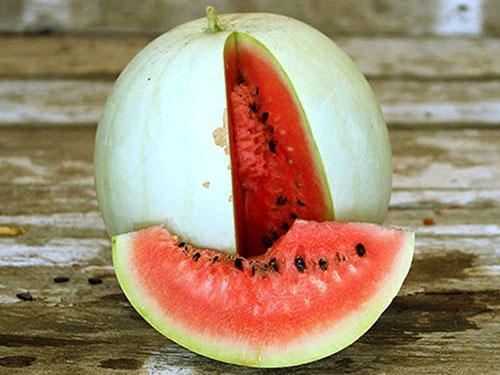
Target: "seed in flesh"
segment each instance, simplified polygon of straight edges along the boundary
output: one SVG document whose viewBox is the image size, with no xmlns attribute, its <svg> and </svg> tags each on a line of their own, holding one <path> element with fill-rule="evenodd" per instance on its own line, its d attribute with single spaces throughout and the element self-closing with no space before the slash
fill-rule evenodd
<svg viewBox="0 0 500 375">
<path fill-rule="evenodd" d="M 268 142 L 268 146 L 270 150 L 272 153 L 276 153 L 276 148 L 277 142 L 273 139 L 272 139 Z"/>
<path fill-rule="evenodd" d="M 243 270 L 243 263 L 241 258 L 236 258 L 234 262 L 235 267 L 239 270 Z"/>
<path fill-rule="evenodd" d="M 270 267 L 276 272 L 280 271 L 279 270 L 279 266 L 277 261 L 276 258 L 272 258 L 268 263 L 269 267 Z"/>
<path fill-rule="evenodd" d="M 306 269 L 306 265 L 305 260 L 301 257 L 299 256 L 295 258 L 295 262 L 294 262 L 296 267 L 299 272 L 303 273 L 305 270 Z"/>
<path fill-rule="evenodd" d="M 262 239 L 262 241 L 265 247 L 268 248 L 272 246 L 273 242 L 270 237 L 266 236 L 265 235 Z"/>
<path fill-rule="evenodd" d="M 280 195 L 280 196 L 277 197 L 276 202 L 277 205 L 285 205 L 287 202 L 287 198 Z"/>
<path fill-rule="evenodd" d="M 265 123 L 268 120 L 269 116 L 269 112 L 263 112 L 261 117 L 261 121 Z"/>
<path fill-rule="evenodd" d="M 298 200 L 296 201 L 297 205 L 304 207 L 306 206 L 305 203 L 300 200 Z"/>
<path fill-rule="evenodd" d="M 326 271 L 328 267 L 328 263 L 327 263 L 326 259 L 322 258 L 320 258 L 319 263 L 320 268 L 324 271 Z"/>
<path fill-rule="evenodd" d="M 285 231 L 287 231 L 290 227 L 290 225 L 288 223 L 284 222 L 281 224 L 281 228 Z"/>
<path fill-rule="evenodd" d="M 358 256 L 362 257 L 363 256 L 366 254 L 366 250 L 363 244 L 359 243 L 356 246 L 356 251 L 358 255 Z"/>
<path fill-rule="evenodd" d="M 196 262 L 200 259 L 201 255 L 199 252 L 196 252 L 193 256 L 193 260 Z"/>
</svg>

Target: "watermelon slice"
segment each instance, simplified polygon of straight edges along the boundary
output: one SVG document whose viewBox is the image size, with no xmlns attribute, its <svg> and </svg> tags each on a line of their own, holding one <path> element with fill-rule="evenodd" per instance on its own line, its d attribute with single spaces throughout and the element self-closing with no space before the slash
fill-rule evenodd
<svg viewBox="0 0 500 375">
<path fill-rule="evenodd" d="M 297 365 L 325 357 L 348 346 L 368 330 L 395 297 L 409 269 L 413 254 L 414 234 L 397 229 L 369 224 L 303 221 L 298 219 L 286 234 L 282 236 L 262 255 L 244 258 L 207 249 L 199 249 L 184 243 L 160 226 L 113 237 L 113 257 L 117 277 L 130 302 L 145 319 L 159 331 L 181 345 L 202 355 L 226 362 L 250 366 L 273 367 Z"/>
</svg>

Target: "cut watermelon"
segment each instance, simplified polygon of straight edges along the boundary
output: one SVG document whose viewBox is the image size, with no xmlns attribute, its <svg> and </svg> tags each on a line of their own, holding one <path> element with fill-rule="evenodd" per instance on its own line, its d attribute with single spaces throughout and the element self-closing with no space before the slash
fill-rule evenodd
<svg viewBox="0 0 500 375">
<path fill-rule="evenodd" d="M 333 220 L 332 205 L 320 157 L 313 139 L 302 107 L 285 72 L 265 46 L 247 34 L 235 32 L 228 39 L 225 46 L 226 88 L 228 98 L 230 143 L 233 177 L 233 190 L 239 254 L 244 256 L 259 255 L 290 228 L 291 223 L 297 218 L 320 221 Z"/>
<path fill-rule="evenodd" d="M 265 254 L 246 259 L 184 244 L 161 227 L 157 227 L 113 237 L 113 258 L 118 279 L 130 302 L 151 325 L 174 341 L 200 354 L 222 361 L 250 366 L 269 367 L 297 365 L 325 357 L 348 346 L 370 328 L 396 295 L 409 269 L 413 253 L 414 237 L 412 233 L 392 228 L 366 224 L 321 223 L 298 220 Z"/>
</svg>

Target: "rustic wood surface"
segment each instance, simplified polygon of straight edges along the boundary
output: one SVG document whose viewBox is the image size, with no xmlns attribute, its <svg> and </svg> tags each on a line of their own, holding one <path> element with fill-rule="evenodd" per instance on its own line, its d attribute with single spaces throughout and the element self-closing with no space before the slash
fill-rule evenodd
<svg viewBox="0 0 500 375">
<path fill-rule="evenodd" d="M 370 35 L 403 35 L 407 36 L 428 35 L 445 35 L 500 36 L 500 3 L 496 0 L 420 0 L 416 1 L 386 0 L 224 0 L 85 0 L 48 1 L 40 0 L 3 0 L 0 4 L 0 32 L 21 32 L 42 33 L 63 32 L 68 33 L 89 32 L 102 34 L 125 33 L 160 33 L 184 22 L 204 16 L 204 8 L 208 5 L 214 5 L 221 13 L 242 12 L 265 12 L 278 13 L 297 18 L 314 26 L 328 35 L 339 34 Z"/>
<path fill-rule="evenodd" d="M 124 297 L 114 277 L 109 244 L 97 207 L 92 172 L 92 158 L 95 126 L 112 83 L 129 59 L 160 31 L 199 15 L 205 1 L 135 0 L 129 2 L 86 0 L 5 0 L 0 7 L 0 49 L 0 374 L 134 374 L 143 373 L 208 374 L 289 374 L 292 370 L 257 370 L 222 364 L 191 353 L 158 334 L 136 314 Z M 476 1 L 428 0 L 421 2 L 388 0 L 250 1 L 212 1 L 224 11 L 269 10 L 301 18 L 330 35 L 350 54 L 369 79 L 388 121 L 394 156 L 393 194 L 387 222 L 417 231 L 416 253 L 410 274 L 397 298 L 370 331 L 352 346 L 329 358 L 292 369 L 296 374 L 500 374 L 500 88 L 500 1 L 491 0 Z"/>
</svg>

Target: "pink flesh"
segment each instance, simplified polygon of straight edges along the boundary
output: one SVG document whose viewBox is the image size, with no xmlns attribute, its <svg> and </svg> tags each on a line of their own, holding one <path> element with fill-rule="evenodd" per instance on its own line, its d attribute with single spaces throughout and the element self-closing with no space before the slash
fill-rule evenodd
<svg viewBox="0 0 500 375">
<path fill-rule="evenodd" d="M 288 232 L 270 248 L 266 254 L 248 259 L 240 258 L 243 269 L 238 269 L 235 264 L 235 258 L 212 250 L 200 250 L 189 246 L 184 250 L 178 247 L 177 241 L 164 228 L 154 227 L 134 233 L 130 248 L 135 277 L 145 296 L 155 301 L 166 315 L 192 332 L 216 338 L 237 338 L 249 344 L 258 346 L 271 344 L 288 343 L 295 339 L 329 327 L 359 309 L 375 295 L 388 275 L 392 273 L 404 242 L 403 233 L 399 230 L 367 224 L 346 224 L 331 222 L 324 223 L 297 221 Z M 302 257 L 306 265 L 304 272 L 299 272 L 295 263 L 297 257 Z M 358 253 L 355 246 L 362 243 L 366 251 L 362 257 Z M 327 263 L 327 270 L 320 269 L 319 258 L 324 258 Z M 267 265 L 272 258 L 276 259 L 278 271 Z M 194 261 L 195 254 L 199 254 L 199 259 Z"/>
<path fill-rule="evenodd" d="M 329 219 L 329 211 L 327 194 L 324 187 L 326 183 L 320 174 L 318 160 L 315 160 L 312 145 L 306 130 L 307 123 L 298 103 L 276 63 L 263 51 L 261 46 L 252 42 L 240 40 L 225 48 L 226 79 L 230 125 L 234 199 L 239 254 L 246 256 L 262 254 L 276 240 L 287 231 L 296 218 L 323 221 Z"/>
</svg>

